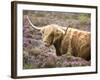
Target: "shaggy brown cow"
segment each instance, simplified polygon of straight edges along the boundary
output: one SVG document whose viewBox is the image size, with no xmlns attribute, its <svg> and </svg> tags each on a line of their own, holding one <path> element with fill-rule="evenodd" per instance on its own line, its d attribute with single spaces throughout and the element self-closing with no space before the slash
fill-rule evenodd
<svg viewBox="0 0 100 80">
<path fill-rule="evenodd" d="M 86 60 L 90 60 L 91 56 L 90 58 L 91 54 L 90 55 L 91 51 L 91 46 L 90 48 L 91 44 L 91 39 L 90 41 L 91 36 L 90 32 L 83 31 L 76 29 L 72 28 L 68 28 L 66 31 L 59 26 L 54 24 L 48 25 L 41 28 L 37 27 L 33 25 L 28 17 L 27 18 L 28 20 L 31 25 L 36 29 L 40 30 L 42 32 L 42 36 L 43 40 L 45 43 L 45 45 L 49 47 L 50 45 L 54 45 L 55 47 L 57 56 L 62 56 L 60 55 L 71 53 L 71 55 L 78 57 L 84 58 Z"/>
</svg>

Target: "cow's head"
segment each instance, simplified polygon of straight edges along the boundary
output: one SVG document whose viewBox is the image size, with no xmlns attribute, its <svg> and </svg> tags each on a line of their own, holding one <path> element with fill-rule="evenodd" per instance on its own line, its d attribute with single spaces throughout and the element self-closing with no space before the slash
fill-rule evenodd
<svg viewBox="0 0 100 80">
<path fill-rule="evenodd" d="M 53 44 L 59 39 L 63 36 L 64 32 L 61 28 L 60 30 L 60 27 L 58 25 L 52 24 L 50 25 L 44 26 L 41 30 L 43 40 L 46 46 L 49 46 Z"/>
<path fill-rule="evenodd" d="M 50 45 L 54 44 L 57 40 L 61 38 L 65 32 L 62 28 L 62 27 L 59 26 L 54 24 L 49 25 L 41 27 L 37 27 L 33 25 L 28 16 L 27 18 L 29 22 L 33 28 L 38 30 L 42 33 L 42 37 L 43 41 L 45 44 L 45 45 L 49 47 Z"/>
</svg>

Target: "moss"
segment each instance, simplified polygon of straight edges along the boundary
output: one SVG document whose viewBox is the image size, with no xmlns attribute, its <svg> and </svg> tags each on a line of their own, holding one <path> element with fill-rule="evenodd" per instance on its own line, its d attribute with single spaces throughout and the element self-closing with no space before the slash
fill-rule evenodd
<svg viewBox="0 0 100 80">
<path fill-rule="evenodd" d="M 24 69 L 32 69 L 33 68 L 32 64 L 24 64 Z"/>
<path fill-rule="evenodd" d="M 88 22 L 90 15 L 88 14 L 79 14 L 78 18 L 81 24 L 86 24 Z"/>
</svg>

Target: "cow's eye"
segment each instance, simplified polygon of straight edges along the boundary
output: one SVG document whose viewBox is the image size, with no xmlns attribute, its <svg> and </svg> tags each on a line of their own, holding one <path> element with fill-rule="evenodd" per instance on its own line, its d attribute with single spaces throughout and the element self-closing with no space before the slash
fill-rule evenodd
<svg viewBox="0 0 100 80">
<path fill-rule="evenodd" d="M 44 34 L 44 31 L 41 32 Z"/>
<path fill-rule="evenodd" d="M 44 31 L 43 30 L 40 31 L 43 35 Z"/>
</svg>

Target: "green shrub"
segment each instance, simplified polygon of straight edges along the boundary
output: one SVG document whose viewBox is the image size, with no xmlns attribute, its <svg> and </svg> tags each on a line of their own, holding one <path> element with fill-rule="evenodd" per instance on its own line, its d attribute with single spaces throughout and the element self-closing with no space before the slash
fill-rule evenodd
<svg viewBox="0 0 100 80">
<path fill-rule="evenodd" d="M 85 24 L 89 21 L 90 15 L 88 14 L 79 14 L 78 18 L 81 24 Z"/>
</svg>

